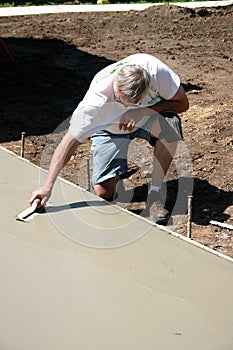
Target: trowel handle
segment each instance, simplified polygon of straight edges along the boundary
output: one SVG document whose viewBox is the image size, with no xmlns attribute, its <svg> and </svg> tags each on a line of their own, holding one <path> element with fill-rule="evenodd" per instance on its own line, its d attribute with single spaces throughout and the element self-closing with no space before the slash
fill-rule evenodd
<svg viewBox="0 0 233 350">
<path fill-rule="evenodd" d="M 33 210 L 36 210 L 39 206 L 41 202 L 41 199 L 40 198 L 36 198 L 32 203 L 31 208 L 32 206 Z"/>
</svg>

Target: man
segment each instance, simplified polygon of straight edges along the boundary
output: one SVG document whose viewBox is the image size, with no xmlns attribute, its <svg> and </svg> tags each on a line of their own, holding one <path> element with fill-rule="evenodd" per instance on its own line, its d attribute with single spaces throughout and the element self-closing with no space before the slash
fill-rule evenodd
<svg viewBox="0 0 233 350">
<path fill-rule="evenodd" d="M 68 130 L 55 152 L 52 159 L 47 176 L 41 188 L 34 191 L 29 202 L 32 203 L 35 198 L 41 198 L 41 205 L 45 205 L 51 194 L 54 183 L 62 168 L 69 160 L 77 148 L 86 138 L 91 137 L 92 142 L 93 162 L 94 167 L 93 174 L 93 186 L 97 195 L 107 200 L 113 197 L 116 174 L 124 174 L 127 170 L 127 152 L 130 141 L 136 137 L 146 139 L 154 148 L 154 155 L 152 181 L 149 190 L 147 204 L 151 220 L 160 224 L 166 225 L 170 216 L 162 203 L 160 191 L 162 183 L 173 158 L 178 141 L 182 139 L 182 133 L 180 119 L 177 114 L 186 111 L 189 106 L 186 94 L 180 83 L 180 79 L 169 67 L 153 56 L 143 53 L 138 53 L 130 56 L 105 68 L 96 74 L 85 96 L 73 113 Z"/>
</svg>

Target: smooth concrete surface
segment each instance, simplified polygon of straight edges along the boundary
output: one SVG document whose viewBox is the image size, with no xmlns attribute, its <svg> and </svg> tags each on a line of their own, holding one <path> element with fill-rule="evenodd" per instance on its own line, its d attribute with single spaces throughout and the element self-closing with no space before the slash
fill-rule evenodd
<svg viewBox="0 0 233 350">
<path fill-rule="evenodd" d="M 146 3 L 142 4 L 120 4 L 88 5 L 56 5 L 34 6 L 28 6 L 6 7 L 0 8 L 0 17 L 7 16 L 29 15 L 38 14 L 60 13 L 91 12 L 103 12 L 128 11 L 132 10 L 141 11 L 146 9 L 152 6 L 165 5 L 164 3 Z M 185 7 L 193 8 L 204 7 L 208 7 L 227 6 L 233 4 L 232 0 L 222 0 L 218 1 L 208 1 L 200 2 L 196 1 L 192 2 L 183 2 L 171 3 L 171 5 L 175 5 Z"/>
<path fill-rule="evenodd" d="M 16 214 L 26 206 L 30 193 L 38 184 L 41 172 L 39 168 L 5 150 L 0 148 L 1 171 L 0 176 L 0 208 L 1 212 L 0 231 L 0 350 L 145 350 L 233 350 L 233 262 L 225 259 L 167 233 L 139 218 L 113 206 L 109 205 L 76 186 L 59 179 L 47 209 L 47 213 L 37 215 L 27 223 L 16 221 Z M 84 244 L 75 242 L 66 236 L 76 231 L 83 233 L 77 240 L 89 237 Z M 124 245 L 122 239 L 114 238 L 115 235 L 126 236 Z M 101 249 L 94 246 L 99 244 L 109 248 Z M 101 230 L 105 232 L 98 242 Z"/>
</svg>

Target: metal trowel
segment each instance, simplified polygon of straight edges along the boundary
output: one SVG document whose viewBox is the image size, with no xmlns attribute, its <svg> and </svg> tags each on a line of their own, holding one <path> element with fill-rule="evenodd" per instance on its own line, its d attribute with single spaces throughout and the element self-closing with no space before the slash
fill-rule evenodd
<svg viewBox="0 0 233 350">
<path fill-rule="evenodd" d="M 28 221 L 25 219 L 28 219 L 32 214 L 36 212 L 41 202 L 41 199 L 38 199 L 38 198 L 33 201 L 31 206 L 25 209 L 17 215 L 17 216 L 16 220 L 23 221 Z"/>
</svg>

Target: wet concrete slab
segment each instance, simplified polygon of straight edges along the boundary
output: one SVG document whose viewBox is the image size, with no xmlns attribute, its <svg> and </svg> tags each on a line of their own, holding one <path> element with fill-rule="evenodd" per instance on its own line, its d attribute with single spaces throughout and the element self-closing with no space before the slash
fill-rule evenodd
<svg viewBox="0 0 233 350">
<path fill-rule="evenodd" d="M 233 264 L 231 259 L 224 258 L 166 232 L 158 227 L 119 208 L 108 204 L 82 189 L 61 179 L 57 181 L 54 191 L 45 213 L 35 215 L 33 219 L 25 223 L 16 220 L 16 214 L 27 206 L 27 201 L 32 190 L 38 186 L 44 175 L 41 169 L 5 150 L 0 147 L 1 170 L 0 207 L 1 213 L 0 236 L 0 349 L 9 350 L 64 350 L 91 349 L 112 350 L 127 349 L 192 350 L 196 349 L 215 350 L 231 350 L 233 346 L 233 335 L 232 331 L 233 319 Z"/>
</svg>

